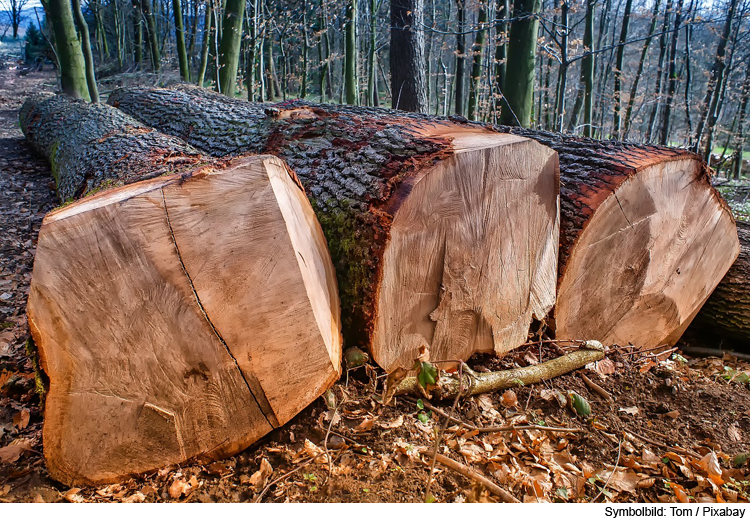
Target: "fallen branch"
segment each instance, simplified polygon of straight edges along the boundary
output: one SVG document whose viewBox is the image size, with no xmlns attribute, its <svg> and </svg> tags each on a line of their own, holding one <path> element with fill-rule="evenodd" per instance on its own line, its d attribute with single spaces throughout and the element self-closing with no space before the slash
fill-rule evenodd
<svg viewBox="0 0 750 531">
<path fill-rule="evenodd" d="M 584 366 L 589 363 L 603 359 L 605 354 L 603 350 L 585 349 L 580 349 L 573 352 L 546 362 L 521 368 L 477 374 L 465 367 L 462 376 L 458 377 L 454 375 L 442 373 L 437 383 L 437 387 L 432 392 L 434 396 L 440 399 L 451 399 L 459 395 L 468 396 L 512 388 L 542 382 L 562 375 Z M 421 389 L 416 377 L 406 377 L 396 388 L 395 395 L 410 394 L 422 396 Z M 459 388 L 463 386 L 463 392 L 459 393 Z M 459 385 L 461 378 L 464 386 Z"/>
<path fill-rule="evenodd" d="M 750 360 L 750 354 L 741 353 L 723 349 L 706 348 L 700 347 L 680 346 L 679 349 L 684 353 L 692 356 L 705 357 L 722 357 L 726 354 L 733 356 L 739 359 Z"/>
<path fill-rule="evenodd" d="M 438 463 L 479 483 L 489 491 L 497 496 L 503 501 L 507 503 L 522 503 L 517 498 L 501 487 L 484 476 L 475 471 L 471 468 L 441 454 L 427 450 L 423 450 L 420 454 L 436 459 Z"/>
<path fill-rule="evenodd" d="M 588 386 L 590 390 L 597 394 L 608 402 L 613 402 L 612 398 L 607 391 L 602 388 L 602 387 L 595 383 L 585 375 L 581 373 L 581 377 L 586 385 Z"/>
<path fill-rule="evenodd" d="M 683 449 L 665 444 L 654 440 L 644 436 L 636 432 L 630 430 L 626 428 L 623 428 L 624 431 L 630 435 L 654 446 L 676 453 L 680 453 L 697 459 L 701 459 L 703 457 L 696 453 L 689 450 Z"/>
</svg>

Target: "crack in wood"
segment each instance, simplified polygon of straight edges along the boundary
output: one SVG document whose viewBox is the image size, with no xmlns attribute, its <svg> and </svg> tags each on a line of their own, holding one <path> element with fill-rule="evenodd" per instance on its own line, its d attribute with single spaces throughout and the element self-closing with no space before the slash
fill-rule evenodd
<svg viewBox="0 0 750 531">
<path fill-rule="evenodd" d="M 273 428 L 277 428 L 281 425 L 278 420 L 268 399 L 260 383 L 254 375 L 243 372 L 237 360 L 224 339 L 209 317 L 202 303 L 195 287 L 192 279 L 187 270 L 179 249 L 171 222 L 163 188 L 161 191 L 166 218 L 170 234 L 181 268 L 187 279 L 198 306 L 206 321 L 234 363 L 250 393 L 266 420 Z"/>
</svg>

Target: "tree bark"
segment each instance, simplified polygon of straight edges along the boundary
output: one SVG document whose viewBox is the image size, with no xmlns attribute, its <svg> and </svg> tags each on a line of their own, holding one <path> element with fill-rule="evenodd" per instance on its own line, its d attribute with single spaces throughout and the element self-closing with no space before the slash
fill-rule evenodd
<svg viewBox="0 0 750 531">
<path fill-rule="evenodd" d="M 738 257 L 726 275 L 711 295 L 696 317 L 688 332 L 691 337 L 700 339 L 699 343 L 715 342 L 723 347 L 730 347 L 743 352 L 750 352 L 750 281 L 750 223 L 737 220 L 737 226 L 741 249 Z"/>
<path fill-rule="evenodd" d="M 652 35 L 654 34 L 658 20 L 659 9 L 661 0 L 655 0 L 647 38 L 644 42 L 640 57 L 637 71 L 632 84 L 625 117 L 624 122 L 624 126 L 623 139 L 627 139 L 630 129 L 632 121 L 632 113 L 637 92 L 642 73 L 644 69 L 645 61 L 652 39 Z"/>
<path fill-rule="evenodd" d="M 457 10 L 456 58 L 455 73 L 454 84 L 455 82 L 455 114 L 461 116 L 464 114 L 464 84 L 466 59 L 465 40 L 465 19 L 466 13 L 464 0 L 456 0 Z"/>
<path fill-rule="evenodd" d="M 495 16 L 497 21 L 495 37 L 496 41 L 495 54 L 495 92 L 500 106 L 504 105 L 504 96 L 507 60 L 507 44 L 508 38 L 507 31 L 508 25 L 505 21 L 510 18 L 510 0 L 497 0 Z M 493 121 L 497 122 L 498 115 Z"/>
<path fill-rule="evenodd" d="M 133 41 L 134 51 L 134 61 L 137 68 L 141 67 L 143 60 L 143 43 L 142 20 L 142 13 L 139 0 L 133 0 L 132 3 L 134 10 L 133 28 L 134 36 L 133 34 L 134 43 Z"/>
<path fill-rule="evenodd" d="M 345 100 L 347 104 L 352 105 L 357 104 L 358 95 L 357 72 L 357 46 L 356 37 L 357 11 L 357 0 L 348 0 L 346 8 L 345 47 L 345 70 L 344 74 L 345 94 Z"/>
<path fill-rule="evenodd" d="M 448 119 L 374 109 L 339 107 L 290 102 L 272 108 L 231 100 L 180 85 L 174 89 L 130 89 L 114 91 L 109 102 L 163 132 L 173 134 L 215 155 L 246 151 L 276 154 L 285 159 L 302 181 L 322 224 L 338 274 L 347 342 L 368 348 L 376 362 L 389 371 L 400 366 L 410 367 L 424 345 L 431 349 L 433 360 L 465 359 L 476 351 L 506 352 L 525 341 L 532 316 L 542 318 L 554 299 L 557 216 L 556 158 L 553 152 L 533 142 L 497 134 L 480 125 L 465 125 Z M 509 161 L 524 160 L 522 167 Z M 512 271 L 501 265 L 513 263 Z"/>
<path fill-rule="evenodd" d="M 588 55 L 581 60 L 581 82 L 583 86 L 583 109 L 584 117 L 583 136 L 592 137 L 593 103 L 593 91 L 595 60 L 595 55 Z M 590 52 L 594 51 L 593 45 L 594 39 L 594 20 L 595 16 L 596 0 L 587 0 L 586 7 L 584 38 L 584 49 Z"/>
<path fill-rule="evenodd" d="M 618 140 L 621 136 L 621 83 L 623 70 L 625 45 L 624 44 L 627 40 L 632 4 L 632 0 L 626 0 L 625 10 L 624 11 L 619 43 L 620 45 L 617 50 L 614 78 L 614 100 L 615 98 L 613 129 L 613 137 Z"/>
<path fill-rule="evenodd" d="M 729 208 L 710 182 L 709 173 L 701 158 L 686 150 L 567 137 L 541 131 L 499 128 L 503 131 L 533 138 L 555 150 L 560 158 L 561 206 L 561 227 L 557 301 L 554 316 L 557 339 L 596 339 L 605 344 L 633 345 L 649 348 L 676 342 L 734 261 L 739 250 L 735 225 Z"/>
<path fill-rule="evenodd" d="M 507 70 L 514 73 L 514 82 L 510 83 L 507 77 L 504 89 L 505 103 L 501 116 L 501 123 L 506 125 L 526 127 L 530 124 L 533 102 L 536 50 L 539 21 L 534 17 L 538 14 L 541 4 L 541 0 L 518 0 L 514 5 L 514 16 L 517 20 L 511 23 L 508 47 L 508 59 Z"/>
<path fill-rule="evenodd" d="M 224 13 L 221 41 L 219 47 L 219 71 L 217 77 L 219 81 L 219 92 L 229 96 L 234 96 L 241 44 L 243 21 L 245 9 L 245 0 L 227 0 Z"/>
<path fill-rule="evenodd" d="M 45 406 L 44 453 L 51 476 L 68 485 L 107 483 L 193 459 L 225 458 L 243 449 L 303 410 L 340 376 L 341 339 L 335 277 L 323 234 L 300 185 L 282 161 L 269 155 L 217 161 L 177 139 L 156 132 L 109 106 L 88 104 L 58 96 L 34 96 L 23 105 L 20 124 L 35 148 L 49 157 L 62 190 L 74 188 L 76 175 L 82 175 L 94 194 L 47 215 L 40 231 L 27 310 L 30 328 L 50 384 Z"/>
<path fill-rule="evenodd" d="M 213 6 L 213 0 L 207 0 L 206 5 L 206 10 L 204 18 L 203 32 L 200 62 L 197 77 L 197 82 L 198 86 L 203 87 L 208 63 L 209 47 L 211 39 L 211 35 L 214 30 Z"/>
<path fill-rule="evenodd" d="M 62 91 L 75 98 L 90 100 L 87 82 L 85 61 L 83 55 L 80 41 L 77 35 L 70 0 L 47 0 L 46 5 L 53 31 L 60 71 L 60 79 Z"/>
<path fill-rule="evenodd" d="M 659 142 L 663 145 L 667 145 L 668 143 L 671 113 L 674 96 L 676 92 L 678 78 L 676 68 L 676 57 L 679 34 L 679 29 L 682 19 L 683 0 L 677 0 L 676 12 L 674 16 L 674 24 L 671 36 L 670 51 L 670 55 L 671 59 L 669 65 L 667 92 L 665 104 L 663 107 Z"/>
<path fill-rule="evenodd" d="M 146 20 L 147 31 L 149 42 L 149 48 L 151 57 L 152 69 L 155 72 L 159 72 L 161 63 L 155 15 L 152 10 L 151 0 L 140 0 L 141 4 L 141 10 Z"/>
<path fill-rule="evenodd" d="M 175 36 L 177 48 L 179 69 L 181 78 L 185 81 L 190 82 L 190 65 L 188 58 L 185 40 L 185 35 L 181 0 L 173 0 L 173 13 L 175 24 Z"/>
<path fill-rule="evenodd" d="M 84 60 L 86 75 L 86 79 L 90 102 L 99 103 L 99 98 L 93 56 L 91 51 L 89 29 L 86 21 L 81 10 L 80 0 L 72 0 L 72 8 L 81 36 L 81 46 Z"/>
<path fill-rule="evenodd" d="M 427 88 L 425 81 L 425 71 L 424 38 L 422 30 L 424 23 L 424 11 L 423 0 L 391 0 L 391 41 L 390 50 L 391 89 L 393 96 L 393 108 L 407 111 L 420 112 L 424 113 L 428 112 Z"/>
<path fill-rule="evenodd" d="M 488 10 L 487 9 L 486 0 L 480 0 L 478 16 L 477 21 L 478 27 L 474 43 L 472 49 L 472 68 L 470 78 L 470 90 L 468 106 L 468 117 L 471 121 L 477 119 L 478 98 L 480 89 L 482 69 L 483 55 L 487 31 Z"/>
</svg>

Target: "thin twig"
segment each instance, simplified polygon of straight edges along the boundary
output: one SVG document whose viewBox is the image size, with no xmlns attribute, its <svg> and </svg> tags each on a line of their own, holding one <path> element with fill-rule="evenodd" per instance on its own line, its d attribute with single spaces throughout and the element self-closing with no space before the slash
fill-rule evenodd
<svg viewBox="0 0 750 531">
<path fill-rule="evenodd" d="M 657 447 L 678 453 L 681 453 L 697 459 L 701 459 L 702 457 L 696 453 L 676 447 L 671 446 L 654 440 L 632 431 L 626 428 L 623 428 L 625 432 L 626 432 L 633 436 Z"/>
<path fill-rule="evenodd" d="M 267 491 L 274 485 L 285 479 L 308 465 L 314 461 L 314 458 L 309 458 L 294 469 L 271 482 L 253 499 L 253 503 L 260 503 L 260 502 Z"/>
<path fill-rule="evenodd" d="M 463 393 L 464 389 L 463 382 L 463 369 L 464 365 L 461 361 L 458 368 L 459 387 L 453 402 L 450 412 L 446 417 L 445 421 L 442 425 L 440 430 L 436 437 L 434 454 L 432 459 L 425 490 L 424 502 L 429 502 L 430 494 L 430 489 L 436 461 L 439 451 L 439 446 L 446 428 L 455 411 L 458 401 Z"/>
<path fill-rule="evenodd" d="M 487 490 L 496 495 L 503 501 L 507 503 L 522 503 L 510 493 L 492 481 L 472 469 L 471 468 L 441 454 L 427 450 L 420 452 L 424 455 L 431 457 L 433 462 L 438 461 L 444 466 L 467 477 L 468 478 L 477 482 L 484 486 Z"/>
<path fill-rule="evenodd" d="M 580 374 L 580 375 L 584 382 L 589 388 L 591 390 L 607 401 L 610 402 L 614 402 L 611 396 L 607 391 L 597 384 L 595 383 L 584 374 Z"/>
<path fill-rule="evenodd" d="M 623 440 L 621 436 L 618 448 L 618 452 L 616 460 L 612 472 L 602 488 L 595 498 L 590 502 L 593 503 L 603 494 L 613 477 L 618 467 L 621 454 Z"/>
</svg>

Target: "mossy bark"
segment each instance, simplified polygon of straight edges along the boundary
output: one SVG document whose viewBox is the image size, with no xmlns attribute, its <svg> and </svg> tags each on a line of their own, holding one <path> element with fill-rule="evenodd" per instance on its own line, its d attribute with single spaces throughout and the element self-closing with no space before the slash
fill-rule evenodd
<svg viewBox="0 0 750 531">
<path fill-rule="evenodd" d="M 85 62 L 81 46 L 81 42 L 76 31 L 71 4 L 69 0 L 48 0 L 45 5 L 52 27 L 55 39 L 57 56 L 59 61 L 61 87 L 64 92 L 72 97 L 86 100 L 90 98 L 87 83 Z"/>
</svg>

